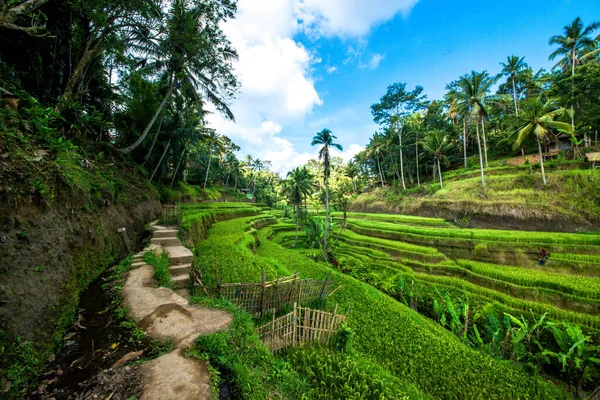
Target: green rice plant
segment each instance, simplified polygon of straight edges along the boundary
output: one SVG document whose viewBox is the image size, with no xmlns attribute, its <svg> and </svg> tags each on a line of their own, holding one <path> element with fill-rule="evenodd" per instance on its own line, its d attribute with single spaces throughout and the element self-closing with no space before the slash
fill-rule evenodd
<svg viewBox="0 0 600 400">
<path fill-rule="evenodd" d="M 458 260 L 457 263 L 462 267 L 481 275 L 508 282 L 530 287 L 541 287 L 588 298 L 600 299 L 600 278 L 583 277 L 553 273 L 548 271 L 528 269 L 463 260 Z"/>
<path fill-rule="evenodd" d="M 360 219 L 364 219 L 372 221 L 392 222 L 415 225 L 432 226 L 442 226 L 450 228 L 454 226 L 442 218 L 432 218 L 398 214 L 386 214 L 364 213 L 349 212 L 347 214 L 348 218 Z M 342 212 L 333 212 L 330 216 L 339 218 L 344 216 Z"/>
<path fill-rule="evenodd" d="M 439 228 L 410 226 L 376 221 L 370 221 L 348 218 L 348 225 L 351 227 L 356 227 L 365 229 L 375 234 L 378 232 L 388 232 L 398 234 L 397 238 L 402 238 L 406 235 L 412 235 L 459 240 L 472 240 L 478 242 L 485 241 L 523 244 L 560 245 L 596 246 L 600 245 L 600 234 L 557 233 L 553 232 L 510 231 L 483 229 L 443 229 Z M 589 249 L 598 252 L 598 249 Z"/>
<path fill-rule="evenodd" d="M 313 390 L 311 398 L 318 399 L 388 399 L 392 400 L 429 399 L 427 395 L 420 391 L 413 385 L 405 383 L 385 370 L 379 365 L 362 356 L 339 352 L 334 352 L 321 348 L 310 347 L 301 349 L 295 348 L 283 353 L 283 358 L 296 371 L 302 376 L 306 376 Z"/>
</svg>

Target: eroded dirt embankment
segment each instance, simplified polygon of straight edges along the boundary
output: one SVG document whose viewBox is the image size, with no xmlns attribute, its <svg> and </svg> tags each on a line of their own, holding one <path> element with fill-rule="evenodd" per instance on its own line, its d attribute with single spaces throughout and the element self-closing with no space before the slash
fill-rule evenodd
<svg viewBox="0 0 600 400">
<path fill-rule="evenodd" d="M 129 246 L 133 248 L 147 224 L 159 215 L 161 207 L 156 197 L 149 196 L 147 200 L 131 205 L 108 205 L 90 211 L 65 204 L 55 204 L 51 207 L 29 205 L 3 214 L 0 220 L 0 291 L 3 301 L 0 305 L 0 329 L 24 339 L 39 342 L 47 342 L 64 327 L 76 311 L 79 295 L 112 261 L 128 253 L 123 236 L 116 230 L 124 227 Z"/>
</svg>

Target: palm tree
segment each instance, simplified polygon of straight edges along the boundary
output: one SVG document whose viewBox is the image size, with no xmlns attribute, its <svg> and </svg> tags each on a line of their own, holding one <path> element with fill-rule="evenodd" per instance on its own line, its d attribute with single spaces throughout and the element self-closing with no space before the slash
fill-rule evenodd
<svg viewBox="0 0 600 400">
<path fill-rule="evenodd" d="M 322 146 L 319 151 L 319 160 L 323 162 L 324 182 L 326 189 L 326 207 L 325 226 L 323 244 L 325 256 L 327 260 L 329 259 L 327 251 L 327 242 L 329 230 L 329 187 L 330 165 L 330 155 L 329 151 L 331 147 L 335 148 L 343 152 L 343 147 L 339 144 L 332 141 L 338 137 L 335 137 L 329 129 L 324 129 L 313 137 L 311 144 L 313 146 L 317 145 Z"/>
<path fill-rule="evenodd" d="M 421 143 L 425 151 L 433 155 L 434 159 L 434 166 L 437 162 L 437 167 L 441 189 L 443 187 L 443 182 L 441 166 L 441 160 L 448 166 L 448 161 L 445 155 L 445 153 L 452 147 L 451 138 L 446 132 L 435 130 L 426 133 L 425 137 Z"/>
<path fill-rule="evenodd" d="M 564 69 L 571 67 L 572 79 L 571 121 L 572 129 L 574 130 L 574 106 L 573 102 L 574 88 L 575 67 L 590 54 L 586 49 L 595 48 L 596 41 L 589 36 L 597 29 L 600 28 L 600 22 L 593 22 L 585 28 L 581 18 L 577 17 L 571 24 L 564 27 L 564 35 L 556 35 L 551 37 L 549 41 L 549 45 L 557 45 L 558 47 L 549 57 L 550 61 L 559 56 L 563 58 L 554 66 Z"/>
<path fill-rule="evenodd" d="M 351 179 L 352 184 L 353 188 L 353 191 L 356 192 L 357 190 L 355 179 L 358 175 L 358 168 L 356 164 L 356 163 L 357 162 L 350 160 L 346 166 L 345 171 L 344 171 L 346 176 Z"/>
<path fill-rule="evenodd" d="M 515 109 L 515 114 L 517 118 L 519 116 L 519 112 L 517 100 L 517 93 L 516 88 L 515 77 L 522 71 L 527 68 L 527 63 L 524 62 L 524 57 L 520 58 L 516 56 L 512 55 L 512 56 L 507 57 L 507 63 L 499 63 L 503 68 L 500 74 L 502 76 L 506 76 L 511 80 L 513 89 L 513 97 Z"/>
<path fill-rule="evenodd" d="M 264 164 L 263 161 L 258 158 L 254 160 L 251 165 L 254 171 L 260 171 L 264 168 Z"/>
<path fill-rule="evenodd" d="M 310 194 L 312 187 L 312 177 L 304 166 L 303 168 L 298 167 L 288 173 L 284 185 L 284 192 L 288 195 L 291 202 L 295 207 L 295 213 L 296 235 L 293 247 L 297 245 L 299 230 L 299 218 L 302 202 Z"/>
<path fill-rule="evenodd" d="M 168 86 L 166 93 L 150 121 L 138 139 L 131 145 L 119 150 L 123 154 L 129 154 L 142 143 L 174 91 L 178 88 L 190 92 L 200 105 L 206 100 L 214 105 L 227 119 L 235 120 L 228 104 L 228 99 L 233 96 L 238 84 L 230 65 L 230 61 L 237 59 L 237 54 L 219 27 L 219 22 L 225 17 L 209 7 L 189 7 L 185 0 L 174 0 L 165 29 L 165 35 L 160 35 L 154 40 L 149 40 L 135 47 L 139 52 L 146 53 L 151 61 L 144 67 L 156 75 L 162 75 Z M 212 19 L 207 18 L 210 11 L 216 13 Z"/>
<path fill-rule="evenodd" d="M 555 101 L 551 100 L 543 103 L 540 98 L 536 98 L 527 100 L 522 109 L 522 115 L 520 119 L 522 121 L 522 125 L 518 132 L 518 136 L 514 146 L 519 146 L 528 138 L 533 134 L 536 136 L 538 146 L 543 184 L 547 184 L 544 167 L 541 140 L 545 140 L 550 134 L 557 130 L 572 133 L 573 131 L 572 126 L 564 122 L 556 121 L 555 119 L 569 113 L 566 109 L 555 107 Z"/>
<path fill-rule="evenodd" d="M 419 112 L 410 115 L 407 120 L 407 123 L 412 131 L 415 135 L 415 145 L 416 167 L 416 171 L 418 187 L 421 187 L 420 183 L 419 164 L 419 134 L 422 129 L 424 121 L 423 120 L 423 115 Z"/>
<path fill-rule="evenodd" d="M 207 145 L 208 149 L 208 162 L 206 172 L 205 179 L 203 187 L 205 190 L 207 183 L 214 150 L 215 151 L 219 152 L 220 148 L 220 135 L 213 130 L 210 130 L 208 133 L 204 134 L 204 140 Z"/>
<path fill-rule="evenodd" d="M 475 123 L 479 153 L 482 184 L 485 188 L 484 163 L 488 168 L 487 147 L 487 142 L 485 132 L 485 121 L 487 117 L 487 111 L 485 105 L 488 103 L 503 102 L 507 99 L 506 95 L 492 95 L 488 94 L 492 85 L 495 84 L 498 78 L 491 78 L 487 72 L 472 72 L 460 78 L 457 83 L 457 87 L 449 93 L 455 102 L 456 111 L 464 115 L 469 115 L 469 118 Z M 483 153 L 482 150 L 479 127 L 480 121 L 483 132 Z"/>
<path fill-rule="evenodd" d="M 380 162 L 380 157 L 383 157 L 385 148 L 385 144 L 383 136 L 376 132 L 371 139 L 371 140 L 367 147 L 367 155 L 370 157 L 375 157 L 377 162 L 378 170 L 382 187 L 385 185 L 383 174 Z"/>
</svg>

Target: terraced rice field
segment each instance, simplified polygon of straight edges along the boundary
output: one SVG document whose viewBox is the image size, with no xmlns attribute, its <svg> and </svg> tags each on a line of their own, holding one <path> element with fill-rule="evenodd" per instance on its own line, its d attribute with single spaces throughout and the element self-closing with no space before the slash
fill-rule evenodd
<svg viewBox="0 0 600 400">
<path fill-rule="evenodd" d="M 534 374 L 530 375 L 519 365 L 498 361 L 475 344 L 473 327 L 482 332 L 492 317 L 501 322 L 505 313 L 534 318 L 547 312 L 549 319 L 577 324 L 597 340 L 600 325 L 600 235 L 461 229 L 443 220 L 395 215 L 348 214 L 347 229 L 341 233 L 334 252 L 339 264 L 337 268 L 323 262 L 320 252 L 304 246 L 305 233 L 300 229 L 298 246 L 292 248 L 296 233 L 293 221 L 276 219 L 280 213 L 238 204 L 227 206 L 196 206 L 183 212 L 188 231 L 193 232 L 201 221 L 211 221 L 212 227 L 194 239 L 197 268 L 201 269 L 206 284 L 216 284 L 216 266 L 223 282 L 260 282 L 262 270 L 269 280 L 299 272 L 302 277 L 323 279 L 329 272 L 342 287 L 326 304 L 329 309 L 337 303 L 356 333 L 350 354 L 342 358 L 325 350 L 291 352 L 282 358 L 299 365 L 295 372 L 306 378 L 317 398 L 365 398 L 361 393 L 380 393 L 379 398 L 564 398 L 567 394 Z M 460 318 L 461 332 L 457 337 L 449 325 L 443 328 L 436 308 L 446 300 L 469 311 Z M 373 372 L 372 380 L 388 382 L 387 390 L 363 382 L 364 376 L 354 372 L 362 368 Z M 552 254 L 545 266 L 538 266 L 537 259 L 541 246 Z M 356 385 L 346 386 L 335 378 L 357 381 Z M 341 232 L 337 225 L 332 231 L 331 241 Z M 329 369 L 341 366 L 348 369 L 333 372 Z M 341 214 L 333 213 L 339 224 Z M 598 377 L 598 370 L 593 370 L 591 376 Z"/>
</svg>

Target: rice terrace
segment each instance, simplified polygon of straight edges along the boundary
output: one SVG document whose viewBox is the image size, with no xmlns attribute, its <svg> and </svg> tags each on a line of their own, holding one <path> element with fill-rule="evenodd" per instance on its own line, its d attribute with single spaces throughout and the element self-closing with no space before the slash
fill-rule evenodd
<svg viewBox="0 0 600 400">
<path fill-rule="evenodd" d="M 0 399 L 92 400 L 251 399 L 600 399 L 600 3 L 580 0 L 481 3 L 428 0 L 97 0 L 6 0 L 0 7 Z"/>
</svg>

